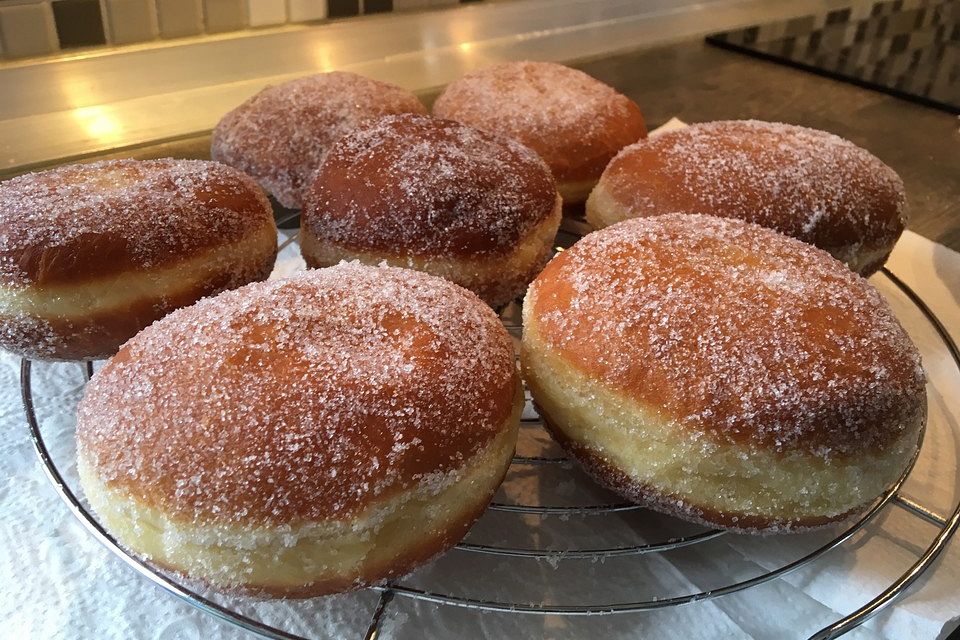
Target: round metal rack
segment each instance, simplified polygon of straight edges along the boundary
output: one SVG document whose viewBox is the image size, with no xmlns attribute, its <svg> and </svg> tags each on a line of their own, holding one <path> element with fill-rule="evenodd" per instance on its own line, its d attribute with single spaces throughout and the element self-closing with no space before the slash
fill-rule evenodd
<svg viewBox="0 0 960 640">
<path fill-rule="evenodd" d="M 948 516 L 944 517 L 902 495 L 900 489 L 912 470 L 917 455 L 898 481 L 861 517 L 845 527 L 838 535 L 799 558 L 753 577 L 706 590 L 679 595 L 620 602 L 584 602 L 562 605 L 475 598 L 456 593 L 420 588 L 398 581 L 371 588 L 379 596 L 364 637 L 369 640 L 378 636 L 385 611 L 395 599 L 404 598 L 441 605 L 522 615 L 586 616 L 633 613 L 678 606 L 718 598 L 763 584 L 812 563 L 848 541 L 893 504 L 905 510 L 938 528 L 936 536 L 911 567 L 866 605 L 810 636 L 817 639 L 836 638 L 863 623 L 905 592 L 932 564 L 960 525 L 960 505 Z M 35 450 L 45 472 L 62 499 L 89 532 L 133 569 L 169 593 L 214 616 L 266 638 L 305 640 L 301 636 L 270 625 L 210 599 L 123 550 L 97 520 L 62 473 L 50 453 L 34 408 L 33 382 L 30 361 L 24 360 L 21 367 L 22 398 Z M 459 552 L 488 557 L 546 560 L 552 563 L 567 559 L 597 560 L 656 554 L 706 543 L 726 535 L 723 531 L 705 530 L 700 532 L 659 541 L 617 546 L 546 549 L 462 542 L 455 547 Z M 615 503 L 572 506 L 493 502 L 488 510 L 523 517 L 591 517 L 632 512 L 643 508 L 635 504 Z M 941 322 L 918 295 L 890 271 L 885 269 L 881 272 L 920 311 L 936 332 L 960 373 L 960 352 Z M 560 457 L 516 455 L 513 461 L 514 468 L 546 469 L 570 464 L 570 460 Z M 573 222 L 565 222 L 565 244 L 575 241 L 582 229 Z M 536 429 L 540 422 L 526 411 L 523 428 Z M 505 318 L 506 327 L 516 338 L 521 327 Z M 93 374 L 93 364 L 83 364 L 86 379 Z M 294 235 L 283 246 L 296 240 Z"/>
</svg>

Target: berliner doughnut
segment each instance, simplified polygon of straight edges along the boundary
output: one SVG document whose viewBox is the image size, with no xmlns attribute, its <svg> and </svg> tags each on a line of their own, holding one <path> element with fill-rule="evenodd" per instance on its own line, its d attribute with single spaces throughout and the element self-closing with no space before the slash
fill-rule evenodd
<svg viewBox="0 0 960 640">
<path fill-rule="evenodd" d="M 68 360 L 106 357 L 141 329 L 178 307 L 189 305 L 201 297 L 268 277 L 277 252 L 277 234 L 269 202 L 259 187 L 241 172 L 211 161 L 165 160 L 115 160 L 68 166 L 22 176 L 0 183 L 0 346 L 27 358 Z"/>
<path fill-rule="evenodd" d="M 561 219 L 561 203 L 547 166 L 534 152 L 515 141 L 485 133 L 456 122 L 415 115 L 389 116 L 344 136 L 330 148 L 312 187 L 305 195 L 300 244 L 307 265 L 313 267 L 333 265 L 344 259 L 356 259 L 369 264 L 387 263 L 417 269 L 441 276 L 475 292 L 490 305 L 498 307 L 518 297 L 546 262 Z"/>
<path fill-rule="evenodd" d="M 459 121 L 489 132 L 515 138 L 541 155 L 551 169 L 564 203 L 579 203 L 585 200 L 609 161 L 624 147 L 646 136 L 645 124 L 638 106 L 631 100 L 607 85 L 580 71 L 554 63 L 525 61 L 507 63 L 470 73 L 446 87 L 433 106 L 434 115 Z"/>
<path fill-rule="evenodd" d="M 132 339 L 90 380 L 78 409 L 78 467 L 83 491 L 104 526 L 125 548 L 158 566 L 224 591 L 302 598 L 350 589 L 400 575 L 457 542 L 485 508 L 503 478 L 514 450 L 523 396 L 511 341 L 496 315 L 474 295 L 442 279 L 409 270 L 344 263 L 333 268 L 303 272 L 290 278 L 254 284 L 205 300 L 167 316 Z"/>
<path fill-rule="evenodd" d="M 658 215 L 669 212 L 698 213 L 737 218 L 765 226 L 822 248 L 865 277 L 880 269 L 904 229 L 906 205 L 903 183 L 897 174 L 869 152 L 833 134 L 798 126 L 754 121 L 723 121 L 700 124 L 659 134 L 624 149 L 609 165 L 586 203 L 586 219 L 597 229 L 628 218 Z"/>
<path fill-rule="evenodd" d="M 863 510 L 903 473 L 916 451 L 926 412 L 924 377 L 918 352 L 880 295 L 865 280 L 819 249 L 753 224 L 710 216 L 670 214 L 626 221 L 590 234 L 554 259 L 531 285 L 524 302 L 522 360 L 524 376 L 543 419 L 559 442 L 601 483 L 632 500 L 696 522 L 748 532 L 784 532 L 820 526 Z"/>
<path fill-rule="evenodd" d="M 347 72 L 334 71 L 305 77 L 266 88 L 223 117 L 212 132 L 211 157 L 240 169 L 253 177 L 286 208 L 301 208 L 302 191 L 311 185 L 314 174 L 324 155 L 333 142 L 365 120 L 389 114 L 404 113 L 426 114 L 426 109 L 416 96 L 400 87 Z"/>
</svg>

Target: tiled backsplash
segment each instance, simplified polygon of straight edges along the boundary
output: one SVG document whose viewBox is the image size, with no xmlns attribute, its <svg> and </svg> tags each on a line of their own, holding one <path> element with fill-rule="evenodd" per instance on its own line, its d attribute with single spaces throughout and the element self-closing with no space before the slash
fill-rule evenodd
<svg viewBox="0 0 960 640">
<path fill-rule="evenodd" d="M 757 25 L 711 36 L 707 42 L 795 65 L 831 76 L 858 83 L 954 111 L 960 109 L 960 2 L 956 0 L 851 0 L 849 6 L 783 21 Z"/>
<path fill-rule="evenodd" d="M 377 13 L 437 8 L 484 0 L 0 0 L 0 59 L 12 59 L 53 54 L 57 52 L 89 47 L 126 44 L 295 23 L 309 22 Z"/>
</svg>

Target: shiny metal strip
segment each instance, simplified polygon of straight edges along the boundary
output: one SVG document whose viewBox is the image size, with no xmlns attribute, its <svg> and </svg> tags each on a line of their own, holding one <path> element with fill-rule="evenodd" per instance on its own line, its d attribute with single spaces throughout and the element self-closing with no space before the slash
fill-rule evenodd
<svg viewBox="0 0 960 640">
<path fill-rule="evenodd" d="M 910 499 L 898 494 L 894 499 L 895 503 L 900 506 L 929 523 L 941 528 L 947 525 L 947 519 L 940 515 L 918 503 Z"/>
<path fill-rule="evenodd" d="M 376 607 L 372 615 L 371 620 L 363 640 L 377 640 L 380 636 L 380 631 L 383 617 L 386 608 L 393 599 L 393 593 L 388 587 L 381 591 Z"/>
<path fill-rule="evenodd" d="M 594 560 L 621 556 L 640 555 L 668 551 L 696 544 L 717 538 L 728 532 L 720 530 L 709 530 L 694 535 L 670 539 L 664 542 L 611 548 L 577 549 L 562 550 L 554 549 L 533 549 L 506 547 L 468 543 L 460 543 L 454 546 L 457 550 L 498 556 L 543 559 L 589 559 Z"/>
</svg>

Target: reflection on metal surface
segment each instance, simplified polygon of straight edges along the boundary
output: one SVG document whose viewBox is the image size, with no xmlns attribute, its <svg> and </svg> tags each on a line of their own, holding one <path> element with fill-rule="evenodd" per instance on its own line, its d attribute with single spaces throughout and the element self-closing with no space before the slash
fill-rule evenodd
<svg viewBox="0 0 960 640">
<path fill-rule="evenodd" d="M 333 65 L 330 47 L 326 45 L 319 45 L 314 51 L 314 65 L 317 70 L 324 72 L 328 72 L 334 70 L 335 66 Z"/>
<path fill-rule="evenodd" d="M 100 143 L 109 144 L 115 144 L 123 141 L 123 127 L 108 111 L 106 107 L 98 105 L 77 108 L 72 111 L 73 116 L 87 135 Z"/>
</svg>

